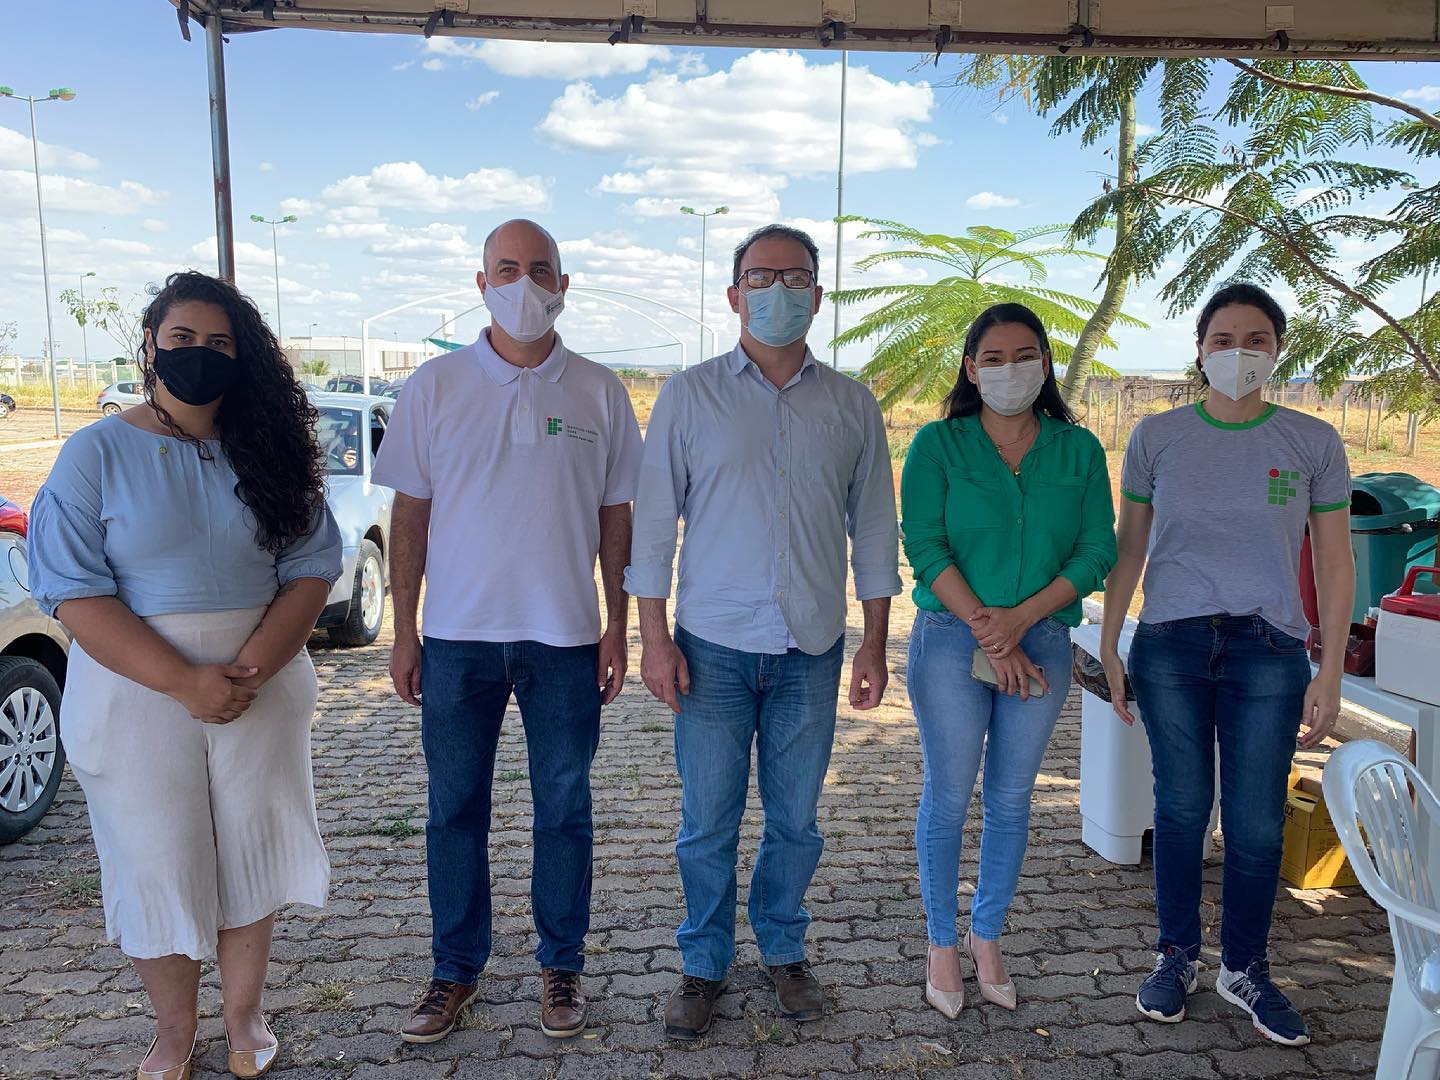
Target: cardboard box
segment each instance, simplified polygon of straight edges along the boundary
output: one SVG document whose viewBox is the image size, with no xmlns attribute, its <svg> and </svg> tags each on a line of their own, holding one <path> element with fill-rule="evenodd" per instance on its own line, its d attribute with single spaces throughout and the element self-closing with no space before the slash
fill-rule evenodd
<svg viewBox="0 0 1440 1080">
<path fill-rule="evenodd" d="M 1357 880 L 1351 869 L 1325 804 L 1319 779 L 1303 775 L 1298 769 L 1292 768 L 1285 809 L 1284 840 L 1281 874 L 1286 881 L 1301 889 L 1337 888 L 1357 885 Z"/>
</svg>

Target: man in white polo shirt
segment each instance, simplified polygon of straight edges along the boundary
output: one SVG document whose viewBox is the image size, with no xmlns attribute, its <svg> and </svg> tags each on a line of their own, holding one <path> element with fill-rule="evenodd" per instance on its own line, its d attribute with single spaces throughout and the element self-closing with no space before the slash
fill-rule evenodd
<svg viewBox="0 0 1440 1080">
<path fill-rule="evenodd" d="M 474 344 L 425 362 L 405 384 L 375 467 L 374 482 L 396 489 L 390 556 L 395 628 L 391 673 L 398 695 L 422 709 L 422 739 L 429 775 L 427 866 L 433 926 L 433 978 L 401 1033 L 406 1042 L 433 1043 L 451 1033 L 491 953 L 491 909 L 488 846 L 494 761 L 503 717 L 513 692 L 526 733 L 534 807 L 532 904 L 543 983 L 540 1020 L 546 1035 L 567 1038 L 584 1030 L 587 1008 L 580 982 L 591 895 L 592 827 L 589 770 L 598 742 L 601 707 L 618 695 L 625 674 L 628 598 L 623 588 L 641 443 L 635 415 L 620 380 L 606 368 L 567 350 L 553 329 L 568 286 L 554 238 L 533 222 L 518 220 L 504 223 L 487 238 L 477 282 L 493 322 Z M 609 620 L 603 632 L 593 575 L 598 552 Z M 423 646 L 416 622 L 422 574 L 426 581 Z"/>
</svg>

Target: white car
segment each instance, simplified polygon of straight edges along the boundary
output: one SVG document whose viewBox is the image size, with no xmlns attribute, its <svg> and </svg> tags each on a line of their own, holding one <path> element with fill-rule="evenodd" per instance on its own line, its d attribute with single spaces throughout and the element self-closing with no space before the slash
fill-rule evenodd
<svg viewBox="0 0 1440 1080">
<path fill-rule="evenodd" d="M 19 507 L 0 496 L 0 845 L 16 842 L 39 822 L 54 800 L 66 762 L 59 736 L 59 716 L 70 638 L 58 622 L 44 614 L 30 595 L 26 546 L 28 519 Z"/>
<path fill-rule="evenodd" d="M 328 474 L 328 504 L 338 524 L 344 543 L 344 569 L 316 626 L 326 630 L 333 643 L 346 646 L 364 646 L 376 640 L 382 627 L 388 581 L 386 562 L 394 491 L 371 482 L 373 460 L 382 442 L 394 402 L 386 397 L 366 397 L 351 393 L 313 393 L 308 396 L 320 413 L 316 432 L 325 455 Z"/>
<path fill-rule="evenodd" d="M 137 381 L 121 381 L 107 387 L 98 395 L 96 405 L 105 417 L 117 414 L 129 406 L 144 403 L 143 384 Z"/>
</svg>

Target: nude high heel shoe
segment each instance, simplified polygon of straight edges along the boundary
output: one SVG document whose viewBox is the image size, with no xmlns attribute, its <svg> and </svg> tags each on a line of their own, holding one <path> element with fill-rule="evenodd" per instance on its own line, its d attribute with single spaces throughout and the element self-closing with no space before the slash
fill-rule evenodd
<svg viewBox="0 0 1440 1080">
<path fill-rule="evenodd" d="M 267 1022 L 262 1016 L 262 1022 L 271 1041 L 268 1047 L 257 1050 L 238 1051 L 230 1048 L 228 1032 L 227 1033 L 228 1067 L 230 1072 L 243 1080 L 253 1080 L 264 1075 L 272 1068 L 278 1055 L 278 1041 L 269 1027 Z"/>
<path fill-rule="evenodd" d="M 977 982 L 983 998 L 1010 1011 L 1017 1009 L 1017 997 L 1013 980 L 1002 983 L 988 983 L 980 978 L 978 965 L 975 961 L 972 945 L 972 937 L 968 930 L 965 939 L 965 950 L 975 968 Z"/>
<path fill-rule="evenodd" d="M 948 1019 L 955 1020 L 963 1009 L 965 997 L 963 987 L 958 991 L 943 991 L 936 988 L 930 980 L 929 967 L 929 954 L 927 950 L 925 1001 Z"/>
<path fill-rule="evenodd" d="M 142 1059 L 141 1065 L 137 1070 L 137 1080 L 190 1080 L 192 1069 L 191 1065 L 195 1046 L 193 1040 L 190 1054 L 182 1063 L 163 1070 L 149 1071 L 143 1068 L 144 1062 L 158 1041 L 158 1035 L 150 1045 Z"/>
</svg>

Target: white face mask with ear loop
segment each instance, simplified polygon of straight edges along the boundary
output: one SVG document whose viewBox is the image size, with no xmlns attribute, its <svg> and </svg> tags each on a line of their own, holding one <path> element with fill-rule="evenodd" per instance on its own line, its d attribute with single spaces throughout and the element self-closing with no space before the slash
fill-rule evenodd
<svg viewBox="0 0 1440 1080">
<path fill-rule="evenodd" d="M 1046 374 L 1044 359 L 1038 358 L 993 366 L 977 365 L 978 387 L 983 402 L 996 412 L 1006 416 L 1017 415 L 1031 408 L 1045 384 Z"/>
<path fill-rule="evenodd" d="M 1276 355 L 1260 350 L 1236 348 L 1206 353 L 1202 371 L 1213 390 L 1223 396 L 1237 401 L 1261 389 L 1274 371 L 1277 361 Z"/>
<path fill-rule="evenodd" d="M 511 338 L 521 342 L 533 342 L 544 336 L 552 328 L 564 308 L 564 291 L 552 293 L 537 284 L 527 275 L 517 280 L 504 284 L 487 283 L 482 300 L 496 322 Z"/>
</svg>

